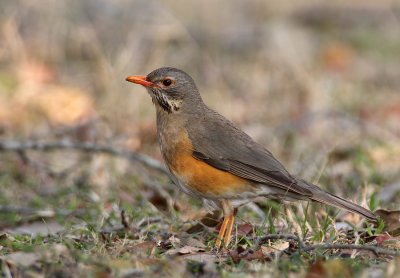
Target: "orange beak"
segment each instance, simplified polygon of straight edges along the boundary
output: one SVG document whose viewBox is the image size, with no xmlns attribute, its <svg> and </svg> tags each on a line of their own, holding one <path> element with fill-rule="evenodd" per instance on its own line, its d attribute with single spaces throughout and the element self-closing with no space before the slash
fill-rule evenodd
<svg viewBox="0 0 400 278">
<path fill-rule="evenodd" d="M 126 82 L 127 81 L 138 84 L 142 85 L 146 87 L 157 87 L 157 85 L 153 83 L 146 80 L 146 76 L 130 76 L 126 78 Z"/>
</svg>

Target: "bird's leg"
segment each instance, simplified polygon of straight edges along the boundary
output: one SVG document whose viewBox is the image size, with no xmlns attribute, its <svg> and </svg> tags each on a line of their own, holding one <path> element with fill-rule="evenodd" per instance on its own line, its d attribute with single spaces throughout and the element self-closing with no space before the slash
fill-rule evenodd
<svg viewBox="0 0 400 278">
<path fill-rule="evenodd" d="M 215 245 L 217 248 L 218 249 L 220 248 L 222 240 L 224 236 L 226 229 L 228 221 L 228 219 L 224 214 L 224 219 L 219 232 L 218 237 L 216 241 Z"/>
<path fill-rule="evenodd" d="M 235 218 L 237 211 L 238 211 L 236 207 L 233 211 L 233 213 L 228 217 L 228 221 L 226 231 L 224 238 L 224 247 L 227 248 L 231 240 L 231 233 L 232 231 Z"/>
<path fill-rule="evenodd" d="M 227 226 L 224 238 L 224 247 L 227 248 L 231 240 L 231 233 L 233 228 L 234 220 L 235 216 L 232 214 L 228 216 Z"/>
<path fill-rule="evenodd" d="M 224 220 L 220 229 L 218 237 L 215 246 L 219 249 L 221 245 L 222 240 L 224 237 L 224 246 L 227 247 L 226 240 L 229 244 L 230 240 L 230 236 L 233 224 L 234 218 L 233 213 L 233 209 L 231 205 L 228 200 L 224 200 L 220 202 L 223 210 L 224 216 Z M 225 236 L 229 236 L 228 238 Z"/>
</svg>

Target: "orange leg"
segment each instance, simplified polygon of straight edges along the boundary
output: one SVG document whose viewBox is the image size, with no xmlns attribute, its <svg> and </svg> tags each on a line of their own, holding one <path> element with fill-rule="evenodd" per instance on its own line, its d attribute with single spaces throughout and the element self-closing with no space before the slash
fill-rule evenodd
<svg viewBox="0 0 400 278">
<path fill-rule="evenodd" d="M 225 215 L 224 218 L 224 219 L 218 235 L 217 241 L 216 241 L 215 245 L 217 248 L 218 249 L 220 248 L 222 240 L 224 236 L 227 226 L 229 218 L 228 219 Z"/>
<path fill-rule="evenodd" d="M 224 247 L 227 248 L 231 240 L 231 233 L 233 228 L 235 217 L 239 209 L 235 208 L 232 214 L 229 216 L 228 221 L 227 228 L 224 239 Z"/>
<path fill-rule="evenodd" d="M 228 222 L 226 231 L 224 239 L 224 247 L 227 248 L 231 240 L 231 234 L 233 227 L 235 217 L 233 214 L 228 217 Z"/>
<path fill-rule="evenodd" d="M 224 247 L 227 247 L 230 242 L 230 239 L 235 217 L 237 210 L 233 208 L 228 200 L 222 200 L 221 203 L 224 215 L 224 220 L 223 222 L 215 245 L 216 245 L 217 249 L 219 249 L 221 245 L 222 239 L 224 239 Z"/>
</svg>

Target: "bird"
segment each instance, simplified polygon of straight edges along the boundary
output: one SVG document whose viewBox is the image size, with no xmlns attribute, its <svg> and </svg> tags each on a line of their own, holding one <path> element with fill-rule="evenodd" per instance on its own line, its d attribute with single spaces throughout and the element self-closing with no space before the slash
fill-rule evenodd
<svg viewBox="0 0 400 278">
<path fill-rule="evenodd" d="M 228 248 L 231 241 L 231 234 L 238 207 L 246 203 L 263 197 L 273 199 L 293 201 L 301 200 L 306 201 L 313 201 L 341 208 L 360 215 L 372 222 L 377 222 L 377 217 L 372 211 L 326 191 L 314 184 L 291 174 L 283 165 L 267 148 L 256 142 L 247 134 L 223 116 L 206 105 L 203 100 L 192 77 L 184 71 L 171 67 L 161 67 L 146 75 L 129 76 L 125 80 L 145 87 L 155 106 L 156 110 L 157 135 L 161 153 L 170 174 L 172 181 L 186 193 L 203 200 L 207 206 L 222 210 L 224 218 L 215 243 L 215 248 L 220 249 L 223 241 L 223 248 Z"/>
</svg>

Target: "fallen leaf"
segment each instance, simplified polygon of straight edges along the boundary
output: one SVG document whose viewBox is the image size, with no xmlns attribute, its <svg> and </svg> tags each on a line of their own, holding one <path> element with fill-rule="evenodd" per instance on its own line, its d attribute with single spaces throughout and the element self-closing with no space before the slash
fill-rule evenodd
<svg viewBox="0 0 400 278">
<path fill-rule="evenodd" d="M 375 239 L 378 245 L 379 245 L 386 248 L 396 249 L 400 249 L 400 237 L 393 237 L 390 235 L 386 233 L 387 234 L 381 234 L 377 236 L 376 237 Z"/>
<path fill-rule="evenodd" d="M 391 239 L 393 237 L 388 234 L 379 234 L 375 239 L 378 245 L 382 245 L 382 243 L 386 241 Z"/>
<path fill-rule="evenodd" d="M 179 254 L 183 255 L 186 254 L 194 254 L 200 252 L 204 252 L 204 250 L 205 249 L 196 247 L 192 246 L 189 246 L 188 245 L 181 247 L 182 248 L 168 250 L 166 253 L 166 254 L 171 255 Z"/>
<path fill-rule="evenodd" d="M 273 242 L 269 245 L 263 245 L 261 246 L 261 250 L 265 255 L 269 255 L 272 253 L 283 251 L 289 248 L 289 242 L 281 240 L 278 240 Z"/>
<path fill-rule="evenodd" d="M 179 251 L 180 254 L 191 254 L 198 253 L 200 251 L 204 251 L 204 249 L 202 248 L 200 248 L 192 246 L 185 246 L 179 249 Z"/>
<path fill-rule="evenodd" d="M 385 228 L 384 228 L 390 235 L 395 236 L 400 235 L 400 210 L 388 210 L 380 209 L 375 211 L 375 214 L 382 218 L 385 224 Z"/>
<path fill-rule="evenodd" d="M 237 225 L 237 235 L 246 236 L 244 235 L 249 235 L 253 230 L 253 225 L 246 223 L 242 224 Z"/>
</svg>

